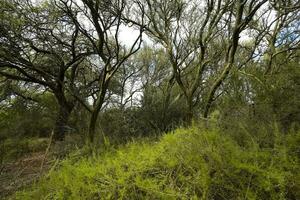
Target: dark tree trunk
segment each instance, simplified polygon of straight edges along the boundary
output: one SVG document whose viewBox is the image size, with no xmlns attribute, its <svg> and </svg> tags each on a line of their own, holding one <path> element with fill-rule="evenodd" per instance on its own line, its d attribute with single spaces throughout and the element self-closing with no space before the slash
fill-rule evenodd
<svg viewBox="0 0 300 200">
<path fill-rule="evenodd" d="M 91 115 L 89 127 L 89 141 L 92 145 L 93 144 L 96 131 L 96 126 L 98 115 L 99 112 L 93 112 Z"/>
<path fill-rule="evenodd" d="M 193 115 L 193 105 L 192 96 L 189 96 L 187 99 L 187 120 L 186 118 L 187 126 L 188 126 L 192 125 L 192 121 L 194 116 Z"/>
<path fill-rule="evenodd" d="M 62 141 L 65 139 L 65 135 L 67 131 L 68 127 L 68 122 L 72 111 L 74 107 L 74 103 L 72 102 L 67 101 L 67 100 L 63 93 L 57 92 L 55 93 L 54 93 L 58 103 L 59 108 L 56 120 L 54 126 L 54 133 L 53 137 L 55 141 Z"/>
<path fill-rule="evenodd" d="M 167 93 L 164 99 L 163 105 L 162 122 L 163 122 L 162 127 L 162 131 L 166 132 L 167 131 L 169 130 L 170 122 L 168 120 L 170 119 L 167 114 L 168 114 L 169 109 L 170 105 L 171 94 L 172 92 L 172 88 L 174 85 L 174 76 L 172 76 L 168 83 L 166 93 Z"/>
<path fill-rule="evenodd" d="M 53 137 L 55 141 L 63 141 L 65 139 L 65 135 L 67 131 L 67 128 L 70 115 L 72 110 L 64 106 L 61 106 L 60 104 L 60 106 L 56 121 L 55 120 L 54 131 L 54 135 Z"/>
<path fill-rule="evenodd" d="M 204 119 L 207 119 L 208 117 L 212 102 L 213 102 L 213 98 L 209 98 L 209 99 L 204 109 L 203 116 Z"/>
<path fill-rule="evenodd" d="M 106 91 L 108 87 L 108 81 L 104 86 L 101 92 L 100 93 L 99 99 L 96 102 L 94 106 L 93 112 L 92 112 L 90 120 L 88 136 L 89 136 L 89 141 L 92 145 L 94 143 L 94 139 L 96 132 L 96 127 L 98 116 L 104 102 Z M 103 138 L 102 138 L 100 139 L 105 139 Z"/>
</svg>

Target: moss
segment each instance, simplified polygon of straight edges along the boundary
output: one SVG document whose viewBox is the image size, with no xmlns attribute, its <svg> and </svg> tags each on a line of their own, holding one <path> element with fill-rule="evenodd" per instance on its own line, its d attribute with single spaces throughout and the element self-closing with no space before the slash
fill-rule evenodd
<svg viewBox="0 0 300 200">
<path fill-rule="evenodd" d="M 56 171 L 52 171 L 29 190 L 18 192 L 15 199 L 27 199 L 277 199 L 297 199 L 297 188 L 299 192 L 299 161 L 297 155 L 290 153 L 298 146 L 290 141 L 289 136 L 282 136 L 281 142 L 273 148 L 264 149 L 255 144 L 246 148 L 239 146 L 231 137 L 224 135 L 218 131 L 204 131 L 194 127 L 187 129 L 178 129 L 174 132 L 166 134 L 157 142 L 133 142 L 119 149 L 110 150 L 93 158 L 85 157 L 75 161 L 71 158 L 62 162 L 62 166 Z M 299 139 L 299 133 L 292 136 Z"/>
</svg>

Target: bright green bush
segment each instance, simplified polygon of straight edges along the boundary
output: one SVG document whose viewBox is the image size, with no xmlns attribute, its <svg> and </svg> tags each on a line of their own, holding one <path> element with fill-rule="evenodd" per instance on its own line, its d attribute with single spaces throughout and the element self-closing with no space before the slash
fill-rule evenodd
<svg viewBox="0 0 300 200">
<path fill-rule="evenodd" d="M 297 199 L 299 194 L 299 158 L 295 151 L 299 151 L 299 145 L 290 143 L 290 137 L 297 138 L 299 143 L 299 134 L 288 136 L 278 136 L 278 142 L 273 148 L 263 149 L 254 142 L 246 148 L 238 145 L 234 140 L 218 131 L 201 131 L 196 127 L 188 129 L 179 129 L 162 137 L 160 141 L 154 142 L 134 142 L 116 150 L 110 150 L 98 156 L 92 158 L 70 159 L 64 161 L 58 171 L 52 171 L 30 189 L 16 194 L 16 199 L 70 199 L 74 200 L 79 199 L 225 199 Z"/>
</svg>

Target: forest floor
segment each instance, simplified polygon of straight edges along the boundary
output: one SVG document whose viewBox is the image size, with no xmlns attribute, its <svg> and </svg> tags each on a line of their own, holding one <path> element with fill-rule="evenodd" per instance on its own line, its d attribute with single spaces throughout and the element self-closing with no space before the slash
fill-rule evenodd
<svg viewBox="0 0 300 200">
<path fill-rule="evenodd" d="M 57 156 L 54 162 L 49 153 L 49 170 L 45 178 L 40 179 L 36 184 L 20 189 L 12 198 L 18 200 L 30 199 L 37 200 L 47 197 L 54 199 L 180 199 L 255 199 L 259 200 L 300 199 L 300 185 L 299 181 L 300 173 L 299 156 L 300 132 L 293 132 L 285 134 L 277 132 L 269 136 L 270 144 L 266 146 L 262 139 L 253 139 L 251 135 L 240 132 L 238 140 L 229 133 L 216 129 L 204 129 L 197 125 L 187 128 L 179 128 L 161 136 L 156 140 L 150 138 L 129 142 L 125 145 L 115 147 L 111 146 L 98 152 L 90 153 L 88 148 L 81 148 L 68 154 L 61 163 Z M 18 166 L 35 165 L 35 170 L 31 169 L 29 177 L 33 179 L 39 176 L 39 170 L 43 154 L 26 159 Z M 25 173 L 29 169 L 25 169 L 23 174 L 18 180 L 27 180 Z M 50 153 L 55 153 L 59 150 L 54 146 Z M 58 144 L 56 146 L 63 150 L 66 145 Z"/>
<path fill-rule="evenodd" d="M 45 151 L 41 151 L 39 152 L 31 153 L 25 156 L 20 158 L 13 162 L 6 163 L 0 166 L 0 199 L 4 199 L 19 190 L 31 184 L 35 181 L 46 172 L 50 169 L 52 161 L 47 157 L 45 157 Z"/>
</svg>

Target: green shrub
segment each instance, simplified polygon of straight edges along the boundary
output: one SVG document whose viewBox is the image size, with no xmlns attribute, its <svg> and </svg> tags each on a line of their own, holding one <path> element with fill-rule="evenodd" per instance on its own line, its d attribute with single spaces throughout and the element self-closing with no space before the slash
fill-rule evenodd
<svg viewBox="0 0 300 200">
<path fill-rule="evenodd" d="M 30 189 L 16 193 L 16 199 L 119 199 L 252 199 L 297 199 L 299 194 L 299 158 L 297 153 L 290 153 L 298 149 L 299 144 L 292 144 L 289 137 L 298 138 L 299 143 L 299 133 L 292 136 L 283 136 L 273 148 L 262 148 L 254 142 L 246 148 L 240 146 L 231 138 L 218 131 L 201 131 L 196 127 L 188 129 L 178 129 L 174 132 L 166 134 L 157 142 L 134 142 L 118 149 L 108 151 L 94 158 L 88 157 L 78 160 L 70 158 L 62 162 L 62 166 L 56 171 L 52 171 Z"/>
<path fill-rule="evenodd" d="M 48 144 L 48 139 L 44 138 L 21 138 L 23 139 L 17 138 L 10 138 L 5 140 L 0 144 L 0 148 L 1 158 L 2 162 L 8 162 L 16 159 L 29 153 L 37 152 L 40 151 L 45 150 Z"/>
</svg>

